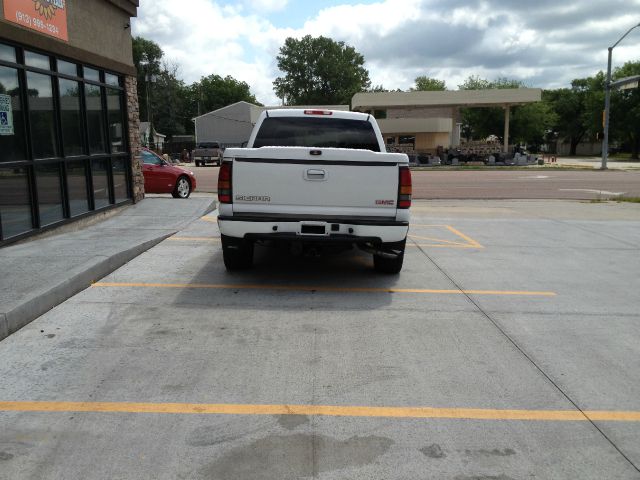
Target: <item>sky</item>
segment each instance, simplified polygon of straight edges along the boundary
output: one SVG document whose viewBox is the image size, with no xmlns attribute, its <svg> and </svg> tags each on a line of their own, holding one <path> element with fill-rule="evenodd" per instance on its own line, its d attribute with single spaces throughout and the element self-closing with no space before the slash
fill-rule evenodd
<svg viewBox="0 0 640 480">
<path fill-rule="evenodd" d="M 177 76 L 189 84 L 211 74 L 228 75 L 247 83 L 258 100 L 265 105 L 276 105 L 280 102 L 273 92 L 273 80 L 284 74 L 277 69 L 276 56 L 287 37 L 301 38 L 306 35 L 330 37 L 353 47 L 364 56 L 372 86 L 382 85 L 386 88 L 407 90 L 414 85 L 415 77 L 423 75 L 444 80 L 448 89 L 456 89 L 471 75 L 491 80 L 502 77 L 521 80 L 528 86 L 546 89 L 568 87 L 572 79 L 590 76 L 607 69 L 607 49 L 632 27 L 640 22 L 640 0 L 477 0 L 237 0 L 140 0 L 138 15 L 132 22 L 132 34 L 157 42 L 164 52 L 164 60 L 177 67 Z M 613 51 L 613 69 L 629 61 L 640 61 L 640 27 L 632 31 Z"/>
</svg>

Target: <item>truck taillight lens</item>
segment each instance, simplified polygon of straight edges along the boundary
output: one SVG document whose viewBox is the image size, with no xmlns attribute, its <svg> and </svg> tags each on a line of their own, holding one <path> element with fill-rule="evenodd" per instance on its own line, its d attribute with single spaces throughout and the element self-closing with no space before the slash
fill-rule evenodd
<svg viewBox="0 0 640 480">
<path fill-rule="evenodd" d="M 401 166 L 399 170 L 399 178 L 398 201 L 398 208 L 404 209 L 408 209 L 411 205 L 412 191 L 412 185 L 411 172 L 408 166 Z"/>
<path fill-rule="evenodd" d="M 232 189 L 231 185 L 232 177 L 232 162 L 223 162 L 221 166 L 219 171 L 218 182 L 218 201 L 221 203 L 232 203 Z"/>
</svg>

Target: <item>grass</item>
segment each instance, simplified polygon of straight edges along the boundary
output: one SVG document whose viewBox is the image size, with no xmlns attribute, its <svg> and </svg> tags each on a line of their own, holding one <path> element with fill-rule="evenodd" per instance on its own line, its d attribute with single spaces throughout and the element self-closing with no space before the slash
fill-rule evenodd
<svg viewBox="0 0 640 480">
<path fill-rule="evenodd" d="M 590 203 L 605 203 L 609 202 L 626 203 L 640 203 L 640 197 L 627 197 L 619 196 L 621 197 L 601 198 L 594 199 L 587 201 Z"/>
</svg>

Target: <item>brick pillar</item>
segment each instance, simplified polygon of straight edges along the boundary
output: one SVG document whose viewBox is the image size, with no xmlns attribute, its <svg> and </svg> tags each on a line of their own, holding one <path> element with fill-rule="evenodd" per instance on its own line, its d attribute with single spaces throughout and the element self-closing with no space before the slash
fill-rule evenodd
<svg viewBox="0 0 640 480">
<path fill-rule="evenodd" d="M 137 79 L 133 76 L 125 76 L 125 90 L 127 107 L 129 144 L 131 152 L 132 181 L 133 183 L 133 200 L 135 204 L 144 198 L 144 182 L 140 157 L 140 145 L 141 147 L 139 128 L 139 108 L 137 90 Z"/>
</svg>

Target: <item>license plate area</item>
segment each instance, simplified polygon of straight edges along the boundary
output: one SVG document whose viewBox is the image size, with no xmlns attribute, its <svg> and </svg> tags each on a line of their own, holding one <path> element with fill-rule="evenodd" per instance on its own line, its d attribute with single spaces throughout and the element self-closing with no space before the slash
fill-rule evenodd
<svg viewBox="0 0 640 480">
<path fill-rule="evenodd" d="M 328 235 L 327 228 L 327 223 L 303 223 L 300 228 L 300 233 L 303 235 Z"/>
</svg>

